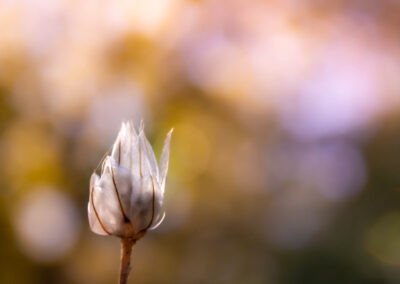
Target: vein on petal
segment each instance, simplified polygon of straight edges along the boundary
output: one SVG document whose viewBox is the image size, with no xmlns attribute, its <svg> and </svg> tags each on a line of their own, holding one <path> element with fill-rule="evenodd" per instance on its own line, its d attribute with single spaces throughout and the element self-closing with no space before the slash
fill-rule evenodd
<svg viewBox="0 0 400 284">
<path fill-rule="evenodd" d="M 114 175 L 114 171 L 111 165 L 110 167 L 112 180 L 113 184 L 116 194 L 118 200 L 119 206 L 125 222 L 129 222 L 129 219 L 125 213 L 120 197 L 119 193 L 115 179 Z"/>
<path fill-rule="evenodd" d="M 95 207 L 93 194 L 94 188 L 94 186 L 92 186 L 91 189 L 90 196 L 93 209 L 96 217 L 100 225 L 100 226 L 105 233 L 109 235 L 111 235 L 109 231 L 106 229 L 101 220 Z"/>
</svg>

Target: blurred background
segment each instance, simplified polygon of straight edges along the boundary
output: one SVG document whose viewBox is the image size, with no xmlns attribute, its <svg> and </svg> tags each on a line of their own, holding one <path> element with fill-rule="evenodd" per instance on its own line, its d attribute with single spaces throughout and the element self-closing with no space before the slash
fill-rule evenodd
<svg viewBox="0 0 400 284">
<path fill-rule="evenodd" d="M 143 117 L 148 137 L 159 155 L 166 132 L 174 126 L 166 197 L 166 219 L 160 227 L 150 232 L 134 247 L 132 283 L 400 283 L 400 17 L 400 2 L 393 0 L 305 0 L 252 0 L 99 0 L 0 0 L 0 246 L 0 283 L 116 283 L 119 266 L 119 239 L 94 235 L 88 227 L 87 208 L 90 175 L 114 141 L 122 120 L 131 118 L 137 126 Z"/>
</svg>

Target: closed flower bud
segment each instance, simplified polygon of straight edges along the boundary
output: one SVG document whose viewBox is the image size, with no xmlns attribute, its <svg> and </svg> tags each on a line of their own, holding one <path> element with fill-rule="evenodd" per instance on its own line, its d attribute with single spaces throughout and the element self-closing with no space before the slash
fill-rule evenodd
<svg viewBox="0 0 400 284">
<path fill-rule="evenodd" d="M 101 235 L 111 235 L 126 239 L 138 240 L 147 230 L 157 227 L 162 221 L 165 215 L 162 208 L 166 178 L 168 169 L 170 140 L 172 129 L 165 140 L 159 164 L 158 164 L 151 146 L 144 133 L 143 123 L 137 133 L 130 122 L 123 123 L 112 149 L 111 154 L 104 159 L 100 176 L 93 172 L 90 181 L 90 193 L 88 207 L 89 223 L 92 231 Z"/>
</svg>

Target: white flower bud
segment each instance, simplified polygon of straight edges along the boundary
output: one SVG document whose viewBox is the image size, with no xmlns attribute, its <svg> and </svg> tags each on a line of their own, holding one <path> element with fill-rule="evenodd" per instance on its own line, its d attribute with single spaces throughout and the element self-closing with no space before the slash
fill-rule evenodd
<svg viewBox="0 0 400 284">
<path fill-rule="evenodd" d="M 143 124 L 141 124 L 138 134 L 130 122 L 123 123 L 110 155 L 105 158 L 100 177 L 96 173 L 92 174 L 90 182 L 90 193 L 88 207 L 89 223 L 92 231 L 101 235 L 112 235 L 124 238 L 138 239 L 149 229 L 157 227 L 162 221 L 165 215 L 162 209 L 166 177 L 168 168 L 170 141 L 172 130 L 167 134 L 158 166 L 153 150 L 144 133 Z"/>
</svg>

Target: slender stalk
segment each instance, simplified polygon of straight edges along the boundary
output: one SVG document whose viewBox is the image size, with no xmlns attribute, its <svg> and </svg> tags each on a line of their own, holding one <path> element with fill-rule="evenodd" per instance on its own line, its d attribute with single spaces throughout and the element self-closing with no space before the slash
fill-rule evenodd
<svg viewBox="0 0 400 284">
<path fill-rule="evenodd" d="M 132 248 L 135 243 L 137 241 L 131 238 L 121 238 L 121 258 L 120 275 L 119 284 L 126 284 L 127 282 L 130 270 L 131 269 L 130 264 L 132 249 Z"/>
</svg>

